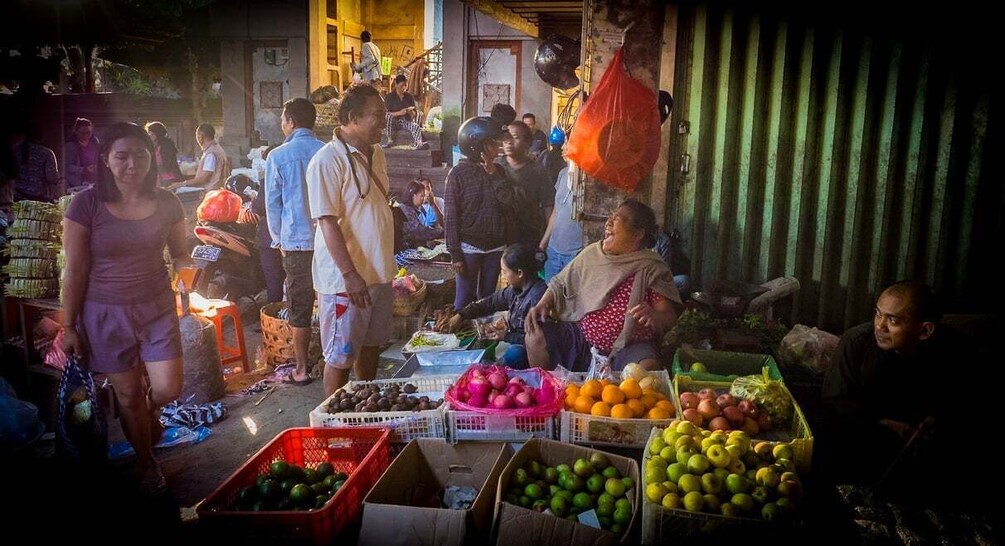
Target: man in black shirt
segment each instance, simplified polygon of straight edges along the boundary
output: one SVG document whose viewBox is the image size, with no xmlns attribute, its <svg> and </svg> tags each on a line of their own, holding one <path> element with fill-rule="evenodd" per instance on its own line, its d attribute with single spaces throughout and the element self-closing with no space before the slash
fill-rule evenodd
<svg viewBox="0 0 1005 546">
<path fill-rule="evenodd" d="M 522 119 L 523 123 L 529 127 L 532 133 L 532 137 L 529 154 L 536 159 L 548 150 L 548 136 L 536 126 L 536 116 L 532 113 L 524 113 Z"/>
<path fill-rule="evenodd" d="M 823 383 L 824 423 L 815 452 L 820 472 L 827 478 L 842 483 L 854 482 L 873 484 L 885 480 L 887 486 L 937 456 L 940 446 L 955 443 L 945 437 L 958 427 L 957 418 L 946 414 L 955 404 L 950 398 L 938 395 L 940 370 L 947 370 L 951 363 L 967 359 L 960 353 L 966 348 L 958 333 L 940 325 L 941 312 L 932 288 L 918 281 L 902 281 L 889 286 L 877 300 L 873 321 L 849 329 L 841 339 Z M 886 472 L 895 463 L 897 472 Z M 936 437 L 936 423 L 941 426 Z"/>
<path fill-rule="evenodd" d="M 422 140 L 421 125 L 421 116 L 416 107 L 415 99 L 411 94 L 406 92 L 407 80 L 404 75 L 399 74 L 394 80 L 394 91 L 385 97 L 385 103 L 387 111 L 386 118 L 387 123 L 386 134 L 387 140 L 383 146 L 390 147 L 393 143 L 393 131 L 398 128 L 403 128 L 409 131 L 413 136 L 415 149 L 424 149 L 428 145 Z"/>
</svg>

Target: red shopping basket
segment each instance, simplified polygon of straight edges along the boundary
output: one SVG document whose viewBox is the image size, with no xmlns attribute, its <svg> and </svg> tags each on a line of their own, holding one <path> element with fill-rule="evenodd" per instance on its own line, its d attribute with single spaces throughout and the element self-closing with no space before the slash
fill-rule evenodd
<svg viewBox="0 0 1005 546">
<path fill-rule="evenodd" d="M 215 536 L 254 542 L 273 542 L 315 544 L 328 544 L 348 525 L 360 519 L 364 497 L 390 464 L 389 428 L 294 428 L 284 431 L 254 455 L 197 507 L 200 525 Z M 280 460 L 312 469 L 322 462 L 330 462 L 336 470 L 347 473 L 349 477 L 341 489 L 321 508 L 309 511 L 236 511 L 234 507 L 237 494 L 242 487 L 254 484 L 258 476 L 269 472 L 271 464 Z"/>
</svg>

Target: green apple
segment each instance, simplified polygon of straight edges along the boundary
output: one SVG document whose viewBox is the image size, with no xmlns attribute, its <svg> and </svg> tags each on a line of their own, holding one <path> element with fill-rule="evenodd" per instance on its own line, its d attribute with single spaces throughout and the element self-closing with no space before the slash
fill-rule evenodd
<svg viewBox="0 0 1005 546">
<path fill-rule="evenodd" d="M 748 481 L 752 483 L 756 483 L 756 474 L 757 470 L 752 468 L 748 468 L 744 474 Z"/>
<path fill-rule="evenodd" d="M 699 434 L 699 430 L 694 424 L 689 421 L 684 420 L 680 422 L 677 426 L 676 430 L 680 435 L 694 436 Z"/>
<path fill-rule="evenodd" d="M 770 521 L 775 521 L 779 519 L 781 514 L 781 510 L 776 503 L 770 502 L 763 505 L 761 509 L 761 516 L 763 520 Z"/>
<path fill-rule="evenodd" d="M 615 497 L 605 492 L 598 495 L 597 503 L 609 503 L 613 505 L 617 499 Z"/>
<path fill-rule="evenodd" d="M 615 505 L 616 509 L 621 508 L 625 508 L 631 510 L 632 508 L 632 502 L 627 498 L 620 498 L 616 500 Z"/>
<path fill-rule="evenodd" d="M 691 366 L 689 371 L 693 373 L 707 373 L 707 368 L 703 363 L 699 362 L 694 362 Z"/>
<path fill-rule="evenodd" d="M 634 479 L 630 477 L 622 477 L 621 480 L 623 484 L 626 491 L 630 491 L 636 484 Z"/>
<path fill-rule="evenodd" d="M 662 507 L 665 509 L 669 509 L 678 510 L 683 507 L 683 503 L 681 498 L 678 494 L 674 493 L 667 493 L 662 500 Z"/>
<path fill-rule="evenodd" d="M 763 464 L 759 457 L 756 456 L 753 451 L 749 451 L 743 455 L 740 460 L 749 468 L 756 468 L 759 464 Z"/>
<path fill-rule="evenodd" d="M 590 510 L 593 506 L 593 502 L 588 493 L 584 492 L 581 492 L 576 494 L 573 498 L 573 505 L 583 511 Z"/>
<path fill-rule="evenodd" d="M 577 475 L 573 475 L 566 480 L 566 485 L 565 489 L 574 493 L 576 493 L 584 490 L 586 484 L 584 479 Z"/>
<path fill-rule="evenodd" d="M 801 499 L 802 495 L 802 489 L 799 482 L 789 481 L 783 481 L 778 484 L 777 488 L 778 494 L 782 497 L 787 498 L 793 501 L 797 501 Z"/>
<path fill-rule="evenodd" d="M 673 446 L 667 446 L 660 451 L 659 456 L 669 461 L 676 461 L 676 452 L 677 448 Z"/>
<path fill-rule="evenodd" d="M 676 461 L 683 464 L 687 464 L 688 460 L 693 456 L 697 454 L 695 450 L 688 446 L 677 449 L 676 455 Z"/>
<path fill-rule="evenodd" d="M 569 506 L 568 500 L 561 496 L 553 496 L 550 502 L 550 508 L 552 513 L 559 517 L 563 517 L 568 514 Z"/>
<path fill-rule="evenodd" d="M 748 512 L 753 509 L 754 502 L 752 497 L 746 493 L 737 493 L 732 496 L 730 500 L 731 503 L 737 505 L 743 512 Z"/>
<path fill-rule="evenodd" d="M 792 481 L 797 483 L 801 481 L 799 478 L 797 473 L 793 472 L 783 472 L 780 477 L 780 481 Z"/>
<path fill-rule="evenodd" d="M 707 454 L 708 449 L 712 446 L 724 446 L 724 443 L 720 444 L 716 439 L 710 436 L 708 437 L 702 438 L 700 445 L 701 449 L 701 453 Z"/>
<path fill-rule="evenodd" d="M 556 466 L 556 471 L 557 469 L 559 473 L 567 472 L 571 473 L 572 471 L 571 467 L 567 464 L 563 463 Z"/>
<path fill-rule="evenodd" d="M 779 459 L 785 459 L 792 460 L 794 457 L 794 453 L 793 449 L 791 445 L 787 443 L 779 443 L 773 447 L 772 452 L 773 457 L 776 461 Z"/>
<path fill-rule="evenodd" d="M 675 462 L 667 467 L 666 473 L 668 480 L 676 484 L 679 484 L 680 478 L 689 473 L 686 464 Z"/>
<path fill-rule="evenodd" d="M 765 441 L 761 441 L 756 443 L 753 447 L 754 453 L 761 458 L 766 460 L 770 459 L 773 460 L 773 457 L 771 456 L 773 447 L 771 443 Z"/>
<path fill-rule="evenodd" d="M 662 437 L 665 444 L 671 446 L 675 443 L 677 439 L 681 434 L 676 431 L 676 429 L 671 427 L 664 430 Z"/>
<path fill-rule="evenodd" d="M 646 485 L 663 482 L 666 478 L 666 470 L 653 465 L 647 465 L 647 466 L 644 472 L 644 477 L 645 483 Z M 587 486 L 589 490 L 589 481 L 588 479 Z M 600 476 L 599 474 L 594 476 Z M 591 481 L 593 478 L 591 475 Z"/>
<path fill-rule="evenodd" d="M 762 486 L 757 486 L 752 490 L 750 494 L 754 501 L 760 504 L 764 504 L 769 501 L 770 497 L 769 491 L 766 487 Z"/>
<path fill-rule="evenodd" d="M 701 479 L 697 476 L 690 474 L 686 474 L 682 476 L 678 482 L 678 490 L 684 494 L 695 491 L 701 491 L 702 487 Z"/>
<path fill-rule="evenodd" d="M 544 471 L 544 480 L 549 484 L 556 484 L 559 476 L 559 472 L 556 468 L 552 467 L 547 467 Z"/>
<path fill-rule="evenodd" d="M 650 457 L 646 462 L 647 468 L 654 466 L 664 471 L 669 464 L 669 460 L 661 455 L 657 454 Z M 674 455 L 674 462 L 675 460 L 675 453 Z"/>
<path fill-rule="evenodd" d="M 630 521 L 632 516 L 632 512 L 631 507 L 626 508 L 624 507 L 616 507 L 615 511 L 613 515 L 613 520 L 615 524 L 626 524 Z"/>
<path fill-rule="evenodd" d="M 744 493 L 749 490 L 749 483 L 744 476 L 733 473 L 726 477 L 725 485 L 728 492 L 732 494 Z"/>
<path fill-rule="evenodd" d="M 733 460 L 740 460 L 745 452 L 742 445 L 736 443 L 730 444 L 727 443 L 724 448 Z"/>
<path fill-rule="evenodd" d="M 605 481 L 604 488 L 607 493 L 616 498 L 623 496 L 625 493 L 625 486 L 621 479 L 613 478 L 609 478 Z"/>
<path fill-rule="evenodd" d="M 677 484 L 669 481 L 665 481 L 661 483 L 667 490 L 668 493 L 678 493 L 678 489 Z"/>
<path fill-rule="evenodd" d="M 721 479 L 715 474 L 710 472 L 702 475 L 701 478 L 702 488 L 705 493 L 716 495 L 722 491 L 723 484 Z"/>
<path fill-rule="evenodd" d="M 514 473 L 513 479 L 513 483 L 517 486 L 522 488 L 531 482 L 530 477 L 527 471 L 522 468 L 518 468 Z"/>
<path fill-rule="evenodd" d="M 721 514 L 725 517 L 740 517 L 741 513 L 739 507 L 738 507 L 730 502 L 725 502 L 720 505 L 720 510 Z"/>
<path fill-rule="evenodd" d="M 604 488 L 605 478 L 600 474 L 592 474 L 586 481 L 586 488 L 589 493 L 600 493 Z M 661 473 L 659 469 L 654 469 L 657 475 Z M 662 482 L 662 479 L 658 480 Z"/>
<path fill-rule="evenodd" d="M 730 455 L 724 446 L 717 444 L 713 444 L 708 447 L 705 455 L 711 464 L 717 468 L 726 468 L 732 460 Z"/>
<path fill-rule="evenodd" d="M 791 459 L 781 458 L 775 459 L 775 464 L 783 468 L 783 472 L 778 473 L 780 474 L 784 472 L 796 472 L 795 466 Z"/>
<path fill-rule="evenodd" d="M 689 472 L 699 476 L 705 473 L 711 465 L 708 459 L 704 455 L 696 454 L 687 459 L 687 463 Z"/>
<path fill-rule="evenodd" d="M 536 460 L 532 460 L 525 465 L 529 475 L 536 479 L 543 477 L 543 468 L 541 464 Z"/>
<path fill-rule="evenodd" d="M 727 469 L 723 468 L 714 468 L 713 473 L 719 478 L 722 483 L 725 483 L 726 478 L 731 473 Z"/>
<path fill-rule="evenodd" d="M 736 474 L 744 474 L 746 471 L 746 466 L 742 461 L 738 460 L 732 460 L 727 468 L 731 473 Z"/>
<path fill-rule="evenodd" d="M 700 450 L 700 442 L 696 441 L 693 437 L 689 436 L 681 435 L 676 440 L 674 444 L 674 449 L 679 449 L 683 447 L 688 447 L 694 449 L 696 452 Z"/>
<path fill-rule="evenodd" d="M 767 488 L 774 488 L 778 486 L 780 479 L 777 473 L 770 467 L 764 467 L 756 470 L 755 479 L 756 483 Z"/>
<path fill-rule="evenodd" d="M 560 490 L 561 492 L 561 488 L 557 485 L 551 484 L 553 485 L 549 485 L 549 496 L 553 496 L 557 495 Z"/>
<path fill-rule="evenodd" d="M 615 509 L 615 505 L 613 501 L 598 500 L 596 509 L 595 509 L 598 516 L 605 516 L 609 517 L 613 515 Z"/>
<path fill-rule="evenodd" d="M 656 437 L 651 439 L 648 446 L 648 450 L 651 455 L 658 455 L 661 451 L 667 444 L 662 437 Z"/>
<path fill-rule="evenodd" d="M 645 489 L 645 496 L 648 501 L 658 504 L 662 502 L 662 498 L 669 492 L 667 488 L 660 483 L 653 483 L 647 485 Z"/>
<path fill-rule="evenodd" d="M 616 467 L 612 466 L 608 466 L 602 471 L 602 475 L 606 478 L 616 478 L 620 479 L 622 477 L 620 471 Z"/>
<path fill-rule="evenodd" d="M 683 499 L 684 508 L 689 511 L 696 512 L 701 512 L 704 508 L 704 497 L 700 492 L 692 491 L 686 494 Z"/>
<path fill-rule="evenodd" d="M 783 516 L 794 514 L 796 510 L 796 505 L 791 499 L 784 497 L 776 499 L 775 504 L 779 507 L 780 511 Z"/>
<path fill-rule="evenodd" d="M 590 456 L 590 462 L 596 472 L 601 472 L 611 464 L 608 458 L 604 453 L 598 452 L 593 452 Z"/>
<path fill-rule="evenodd" d="M 720 511 L 721 501 L 717 495 L 711 494 L 704 494 L 703 497 L 705 508 L 708 512 L 718 513 Z"/>
<path fill-rule="evenodd" d="M 574 473 L 579 476 L 585 479 L 592 475 L 595 472 L 593 467 L 590 462 L 586 459 L 579 458 L 575 462 L 573 468 Z"/>
</svg>

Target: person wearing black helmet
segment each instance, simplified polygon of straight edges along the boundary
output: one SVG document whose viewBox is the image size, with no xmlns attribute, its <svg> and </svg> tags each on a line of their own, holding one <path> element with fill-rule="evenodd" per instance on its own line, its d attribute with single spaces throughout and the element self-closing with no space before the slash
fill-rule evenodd
<svg viewBox="0 0 1005 546">
<path fill-rule="evenodd" d="M 454 307 L 460 309 L 477 299 L 485 298 L 495 291 L 500 271 L 500 258 L 506 245 L 515 241 L 511 221 L 507 207 L 512 201 L 512 188 L 501 167 L 495 163 L 503 141 L 511 137 L 506 126 L 491 117 L 474 117 L 464 122 L 458 131 L 458 145 L 464 156 L 448 173 L 445 194 L 445 234 L 453 268 L 457 274 Z"/>
</svg>

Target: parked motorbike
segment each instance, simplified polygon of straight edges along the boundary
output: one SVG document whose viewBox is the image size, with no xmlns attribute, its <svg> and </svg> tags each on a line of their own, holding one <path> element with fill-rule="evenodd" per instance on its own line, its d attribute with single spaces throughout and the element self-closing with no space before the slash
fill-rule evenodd
<svg viewBox="0 0 1005 546">
<path fill-rule="evenodd" d="M 243 296 L 254 298 L 265 286 L 256 239 L 256 225 L 239 223 L 232 209 L 234 200 L 232 196 L 208 192 L 199 208 L 198 221 L 193 233 L 202 244 L 194 247 L 191 256 L 202 272 L 195 291 L 209 298 L 218 298 L 236 301 Z M 245 175 L 240 174 L 229 177 L 225 184 L 225 190 L 241 198 L 241 207 L 247 207 L 259 191 L 259 184 Z M 224 204 L 206 203 L 213 199 L 219 200 Z"/>
</svg>

